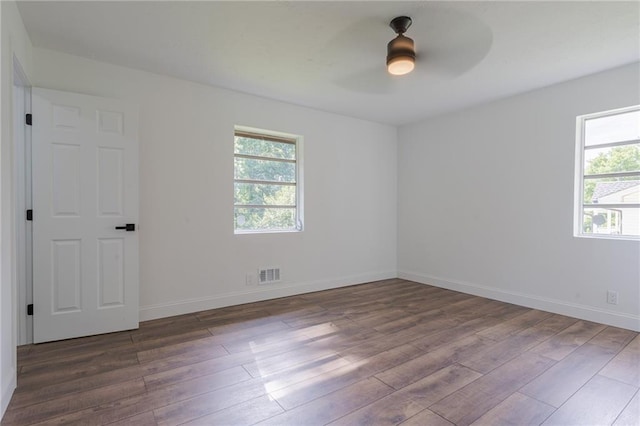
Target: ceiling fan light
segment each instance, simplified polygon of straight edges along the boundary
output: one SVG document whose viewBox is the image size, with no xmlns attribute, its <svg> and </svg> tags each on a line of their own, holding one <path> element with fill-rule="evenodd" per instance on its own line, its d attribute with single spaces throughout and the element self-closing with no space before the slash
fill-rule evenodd
<svg viewBox="0 0 640 426">
<path fill-rule="evenodd" d="M 403 75 L 412 71 L 415 67 L 415 53 L 413 40 L 400 34 L 387 45 L 387 68 L 389 73 L 393 75 Z"/>
<path fill-rule="evenodd" d="M 415 63 L 413 58 L 409 57 L 399 57 L 388 63 L 387 66 L 388 72 L 393 75 L 404 75 L 410 73 L 415 67 Z"/>
</svg>

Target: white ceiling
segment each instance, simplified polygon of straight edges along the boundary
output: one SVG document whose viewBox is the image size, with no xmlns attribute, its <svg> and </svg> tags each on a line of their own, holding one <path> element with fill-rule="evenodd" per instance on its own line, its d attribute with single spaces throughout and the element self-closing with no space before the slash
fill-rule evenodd
<svg viewBox="0 0 640 426">
<path fill-rule="evenodd" d="M 640 2 L 481 2 L 427 2 L 372 1 L 350 2 L 326 1 L 191 2 L 187 1 L 96 2 L 19 1 L 19 9 L 34 46 L 51 49 L 106 62 L 226 88 L 383 123 L 401 124 L 640 60 Z M 407 14 L 414 22 L 406 35 L 415 39 L 418 56 L 416 71 L 403 77 L 391 77 L 385 70 L 386 43 L 396 35 L 387 25 L 393 17 Z"/>
</svg>

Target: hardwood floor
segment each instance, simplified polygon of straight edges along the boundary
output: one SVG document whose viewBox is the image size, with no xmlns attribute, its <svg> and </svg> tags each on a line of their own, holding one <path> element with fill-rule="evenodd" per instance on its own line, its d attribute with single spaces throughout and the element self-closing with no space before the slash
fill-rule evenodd
<svg viewBox="0 0 640 426">
<path fill-rule="evenodd" d="M 640 336 L 634 332 L 400 280 L 390 280 L 144 322 L 137 330 L 18 348 L 18 387 L 3 420 L 2 425 L 57 424 L 178 425 L 389 425 L 521 425 L 528 424 L 563 425 L 640 425 Z"/>
</svg>

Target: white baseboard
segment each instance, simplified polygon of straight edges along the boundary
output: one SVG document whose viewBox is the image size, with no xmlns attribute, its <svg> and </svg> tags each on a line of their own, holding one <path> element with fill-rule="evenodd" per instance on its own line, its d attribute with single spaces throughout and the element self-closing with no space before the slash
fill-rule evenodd
<svg viewBox="0 0 640 426">
<path fill-rule="evenodd" d="M 13 367 L 10 371 L 6 372 L 2 371 L 2 379 L 3 381 L 8 377 L 10 377 L 6 384 L 3 383 L 0 404 L 0 420 L 1 420 L 8 406 L 13 394 L 17 384 L 16 379 L 16 371 Z"/>
<path fill-rule="evenodd" d="M 507 291 L 466 282 L 454 281 L 411 271 L 399 271 L 398 277 L 404 279 L 456 291 L 541 310 L 586 320 L 640 332 L 640 316 L 610 311 L 585 305 L 575 304 L 553 299 L 522 293 Z"/>
<path fill-rule="evenodd" d="M 325 290 L 386 279 L 400 278 L 500 301 L 618 327 L 640 332 L 640 316 L 610 311 L 585 305 L 574 304 L 562 301 L 518 292 L 507 291 L 472 283 L 450 280 L 411 271 L 387 271 L 377 273 L 356 275 L 282 286 L 254 287 L 248 290 L 200 298 L 189 299 L 140 307 L 140 321 L 144 321 L 212 309 Z"/>
<path fill-rule="evenodd" d="M 387 279 L 397 278 L 397 270 L 373 273 L 342 277 L 324 280 L 280 286 L 268 286 L 254 287 L 248 290 L 206 297 L 145 306 L 140 307 L 139 315 L 140 321 L 144 321 L 223 307 L 248 303 L 301 294 L 358 284 Z"/>
</svg>

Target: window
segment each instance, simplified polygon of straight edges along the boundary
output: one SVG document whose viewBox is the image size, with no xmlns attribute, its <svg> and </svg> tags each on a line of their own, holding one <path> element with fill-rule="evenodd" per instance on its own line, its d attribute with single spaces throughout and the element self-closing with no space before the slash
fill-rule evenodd
<svg viewBox="0 0 640 426">
<path fill-rule="evenodd" d="M 640 238 L 640 106 L 626 108 L 581 116 L 577 118 L 576 213 L 576 224 L 575 235 L 580 236 L 632 238 Z"/>
<path fill-rule="evenodd" d="M 302 204 L 300 163 L 301 137 L 279 133 L 236 127 L 234 141 L 234 228 L 236 233 L 302 231 Z"/>
</svg>

